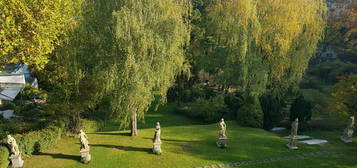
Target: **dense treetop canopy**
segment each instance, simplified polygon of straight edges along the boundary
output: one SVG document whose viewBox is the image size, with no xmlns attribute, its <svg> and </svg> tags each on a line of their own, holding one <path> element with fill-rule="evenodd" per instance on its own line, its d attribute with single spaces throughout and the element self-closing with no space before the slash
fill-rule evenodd
<svg viewBox="0 0 357 168">
<path fill-rule="evenodd" d="M 44 74 L 58 89 L 55 100 L 58 100 L 58 96 L 63 97 L 60 101 L 64 100 L 69 104 L 82 104 L 73 108 L 80 112 L 85 110 L 99 108 L 103 103 L 106 109 L 105 113 L 100 115 L 121 120 L 126 127 L 134 114 L 141 118 L 157 95 L 165 100 L 167 89 L 172 85 L 177 74 L 188 69 L 185 63 L 185 48 L 189 40 L 189 26 L 188 15 L 190 11 L 190 3 L 183 1 L 165 0 L 161 1 L 153 0 L 140 0 L 108 1 L 92 0 L 85 2 L 83 12 L 80 19 L 66 41 L 67 43 L 57 50 L 54 54 L 52 64 Z M 56 67 L 56 71 L 51 71 L 52 67 Z M 67 81 L 61 84 L 57 81 Z M 60 96 L 62 92 L 67 94 Z"/>
<path fill-rule="evenodd" d="M 205 30 L 205 37 L 201 39 L 201 44 L 195 47 L 196 50 L 206 50 L 197 53 L 201 55 L 204 69 L 215 74 L 216 82 L 226 88 L 233 87 L 256 94 L 262 94 L 267 89 L 271 91 L 275 88 L 287 88 L 299 82 L 307 66 L 309 61 L 313 56 L 316 50 L 317 44 L 322 37 L 324 31 L 325 23 L 323 17 L 326 11 L 325 3 L 321 0 L 310 1 L 306 0 L 287 1 L 281 0 L 260 0 L 256 1 L 250 0 L 243 1 L 237 0 L 231 0 L 223 1 L 217 0 L 208 2 L 207 7 L 200 13 L 205 16 L 204 20 L 204 24 L 196 24 Z"/>
<path fill-rule="evenodd" d="M 5 63 L 23 62 L 34 66 L 43 88 L 49 92 L 49 104 L 70 117 L 73 123 L 78 123 L 80 116 L 86 114 L 106 119 L 117 119 L 126 127 L 131 123 L 134 128 L 137 119 L 142 119 L 144 114 L 155 101 L 165 101 L 168 89 L 175 84 L 175 80 L 190 83 L 181 79 L 183 73 L 197 77 L 199 72 L 208 73 L 214 90 L 213 97 L 221 93 L 217 107 L 221 107 L 225 96 L 231 90 L 239 92 L 243 103 L 250 104 L 243 108 L 245 113 L 251 113 L 251 107 L 258 114 L 256 118 L 262 118 L 259 97 L 265 94 L 274 95 L 269 97 L 275 97 L 286 94 L 288 90 L 297 86 L 323 35 L 325 24 L 323 17 L 326 11 L 325 1 L 321 0 L 194 0 L 92 0 L 78 1 L 66 0 L 52 1 L 46 0 L 29 2 L 22 0 L 5 0 L 0 2 L 0 47 L 0 62 Z"/>
<path fill-rule="evenodd" d="M 60 36 L 64 34 L 66 25 L 70 24 L 75 18 L 73 18 L 76 6 L 81 3 L 80 1 L 64 0 L 53 1 L 51 0 L 37 0 L 29 2 L 25 0 L 2 0 L 0 3 L 0 62 L 2 65 L 10 63 L 15 63 L 22 62 L 29 65 L 32 65 L 36 68 L 42 69 L 48 61 L 48 54 L 52 52 L 55 47 L 60 43 Z"/>
</svg>

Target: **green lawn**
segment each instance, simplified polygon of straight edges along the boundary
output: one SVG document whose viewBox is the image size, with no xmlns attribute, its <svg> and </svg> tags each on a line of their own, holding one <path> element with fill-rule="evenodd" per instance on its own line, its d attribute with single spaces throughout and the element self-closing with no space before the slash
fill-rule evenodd
<svg viewBox="0 0 357 168">
<path fill-rule="evenodd" d="M 277 167 L 288 168 L 348 168 L 357 167 L 357 138 L 354 143 L 344 144 L 339 141 L 340 132 L 334 131 L 314 131 L 304 133 L 318 139 L 319 138 L 330 140 L 330 143 L 323 146 L 310 146 L 299 144 L 299 150 L 288 150 L 285 146 L 287 140 L 281 138 L 273 133 L 258 129 L 240 127 L 234 122 L 227 122 L 229 141 L 229 147 L 226 149 L 220 149 L 216 147 L 215 143 L 218 133 L 216 124 L 206 125 L 201 125 L 185 117 L 172 113 L 171 108 L 166 106 L 157 112 L 147 114 L 145 124 L 140 124 L 139 136 L 135 137 L 130 137 L 127 131 L 119 131 L 109 130 L 105 132 L 88 132 L 89 140 L 91 147 L 92 162 L 86 165 L 80 163 L 79 143 L 77 139 L 70 137 L 64 137 L 51 149 L 25 159 L 25 168 L 74 168 L 78 167 L 99 168 L 176 168 L 188 168 L 215 164 L 236 162 L 288 156 L 293 155 L 328 150 L 339 152 L 338 154 L 288 161 L 272 163 L 243 166 L 249 168 Z M 162 129 L 163 150 L 163 154 L 158 156 L 151 153 L 152 141 L 156 121 L 160 121 Z M 116 128 L 111 125 L 111 129 Z"/>
</svg>

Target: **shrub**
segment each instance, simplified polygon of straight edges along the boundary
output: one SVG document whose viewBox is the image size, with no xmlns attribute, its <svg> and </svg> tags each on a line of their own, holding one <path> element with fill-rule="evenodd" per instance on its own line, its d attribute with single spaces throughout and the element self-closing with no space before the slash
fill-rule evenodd
<svg viewBox="0 0 357 168">
<path fill-rule="evenodd" d="M 4 120 L 0 122 L 0 138 L 4 137 L 8 134 L 20 134 L 28 132 L 35 130 L 38 130 L 46 128 L 49 124 L 50 122 L 46 120 L 31 121 L 27 121 L 15 119 L 11 119 L 13 120 Z"/>
<path fill-rule="evenodd" d="M 175 85 L 169 89 L 167 94 L 167 98 L 169 102 L 177 101 L 188 102 L 192 102 L 200 98 L 209 99 L 212 97 L 216 96 L 216 94 L 213 89 L 213 88 L 207 86 L 199 85 L 201 84 L 198 84 L 191 86 L 188 88 L 184 88 L 184 86 L 181 86 Z"/>
<path fill-rule="evenodd" d="M 2 125 L 0 125 L 0 140 L 6 137 L 8 133 L 9 132 L 7 132 L 4 130 Z"/>
<path fill-rule="evenodd" d="M 30 103 L 26 104 L 22 104 L 18 105 L 15 109 L 15 113 L 18 115 L 19 115 L 28 119 L 32 118 L 36 118 L 40 116 L 43 113 L 40 106 L 36 103 Z"/>
<path fill-rule="evenodd" d="M 330 98 L 330 95 L 326 94 L 323 93 L 318 90 L 314 89 L 301 89 L 302 93 L 303 93 L 304 99 L 305 99 L 310 102 L 314 105 L 327 106 Z"/>
<path fill-rule="evenodd" d="M 82 130 L 84 130 L 86 132 L 90 132 L 103 131 L 101 130 L 104 126 L 105 128 L 105 121 L 99 120 L 95 120 L 81 119 L 81 123 L 83 123 Z"/>
<path fill-rule="evenodd" d="M 19 96 L 23 99 L 28 100 L 38 99 L 37 98 L 44 100 L 47 100 L 48 96 L 46 92 L 44 90 L 40 90 L 35 88 L 28 84 L 26 84 L 24 89 L 21 93 L 21 96 Z"/>
<path fill-rule="evenodd" d="M 8 158 L 9 156 L 9 151 L 7 147 L 5 146 L 3 145 L 5 144 L 0 144 L 0 168 L 8 168 L 9 162 Z"/>
<path fill-rule="evenodd" d="M 0 108 L 2 110 L 14 109 L 16 105 L 14 105 L 16 104 L 11 101 L 3 100 L 2 99 L 2 104 Z"/>
<path fill-rule="evenodd" d="M 356 74 L 357 72 L 357 65 L 352 63 L 346 62 L 336 61 L 333 61 L 329 62 L 325 62 L 314 66 L 309 69 L 307 73 L 309 74 L 307 75 L 312 75 L 317 77 L 326 84 L 335 84 L 337 81 L 338 83 L 338 77 L 341 76 L 351 74 Z"/>
<path fill-rule="evenodd" d="M 236 112 L 239 107 L 243 105 L 244 101 L 244 97 L 243 99 L 242 94 L 240 94 L 236 92 L 234 93 L 230 93 L 226 95 L 225 100 L 225 104 L 226 102 L 228 109 L 229 107 L 229 110 Z"/>
<path fill-rule="evenodd" d="M 58 121 L 47 127 L 41 130 L 35 131 L 30 132 L 22 135 L 20 134 L 15 135 L 15 139 L 17 140 L 19 147 L 20 151 L 24 154 L 28 154 L 29 155 L 35 152 L 38 152 L 48 148 L 56 143 L 58 139 L 62 136 L 65 127 L 64 122 L 60 122 Z"/>
<path fill-rule="evenodd" d="M 357 74 L 353 75 L 350 75 L 342 77 L 340 81 L 335 85 L 335 90 L 333 94 L 332 95 L 332 100 L 329 105 L 328 107 L 329 111 L 335 113 L 339 114 L 343 116 L 357 116 Z"/>
<path fill-rule="evenodd" d="M 273 97 L 268 95 L 265 95 L 260 98 L 260 102 L 262 110 L 264 115 L 263 120 L 263 128 L 269 130 L 274 127 L 281 121 L 283 117 L 282 110 L 283 107 L 280 101 L 277 99 Z"/>
<path fill-rule="evenodd" d="M 238 109 L 236 113 L 237 121 L 240 125 L 245 126 L 260 128 L 263 126 L 263 114 L 258 98 L 250 96 L 244 100 L 244 104 L 240 107 Z"/>
<path fill-rule="evenodd" d="M 237 118 L 236 115 L 238 109 L 244 104 L 244 100 L 243 93 L 235 92 L 233 93 L 229 93 L 226 95 L 224 100 L 229 110 L 228 115 L 224 117 L 228 119 L 233 119 L 235 120 Z"/>
<path fill-rule="evenodd" d="M 294 121 L 297 117 L 299 120 L 299 122 L 305 122 L 311 119 L 312 113 L 311 114 L 311 109 L 312 107 L 310 102 L 305 99 L 303 95 L 300 95 L 293 103 L 290 110 L 290 121 Z"/>
<path fill-rule="evenodd" d="M 191 104 L 191 108 L 186 112 L 190 116 L 199 118 L 207 122 L 213 122 L 217 121 L 221 118 L 227 113 L 228 109 L 225 104 L 224 101 L 224 96 L 222 95 L 218 95 L 220 96 L 213 97 L 207 100 L 207 99 L 200 98 L 195 101 L 195 102 Z"/>
</svg>

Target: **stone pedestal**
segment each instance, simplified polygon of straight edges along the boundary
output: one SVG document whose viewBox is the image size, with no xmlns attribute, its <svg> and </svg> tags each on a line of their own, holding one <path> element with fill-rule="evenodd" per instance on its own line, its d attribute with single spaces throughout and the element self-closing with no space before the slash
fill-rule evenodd
<svg viewBox="0 0 357 168">
<path fill-rule="evenodd" d="M 344 135 L 340 138 L 343 142 L 348 143 L 352 142 L 352 139 L 354 130 L 351 128 L 346 128 L 344 132 Z"/>
<path fill-rule="evenodd" d="M 90 151 L 81 151 L 81 162 L 86 164 L 90 162 L 91 160 L 91 156 L 89 152 Z"/>
<path fill-rule="evenodd" d="M 352 141 L 354 130 L 355 120 L 354 116 L 351 116 L 350 119 L 351 119 L 351 123 L 346 127 L 348 128 L 345 128 L 343 134 L 341 138 L 340 138 L 343 142 L 348 143 L 352 142 L 353 140 Z"/>
<path fill-rule="evenodd" d="M 293 146 L 289 144 L 287 144 L 287 147 L 290 149 L 295 150 L 299 148 L 297 146 Z"/>
<path fill-rule="evenodd" d="M 24 161 L 22 160 L 21 155 L 21 154 L 17 156 L 12 155 L 8 158 L 11 160 L 11 166 L 9 167 L 14 168 L 22 168 L 23 166 Z"/>
<path fill-rule="evenodd" d="M 352 138 L 347 137 L 343 137 L 343 135 L 340 139 L 344 142 L 347 143 L 351 143 L 352 142 Z"/>
<path fill-rule="evenodd" d="M 226 148 L 227 146 L 227 138 L 226 137 L 222 137 L 221 139 L 220 137 L 216 143 L 219 148 Z"/>
<path fill-rule="evenodd" d="M 297 136 L 293 136 L 291 137 L 290 135 L 289 143 L 287 145 L 288 148 L 293 150 L 298 149 L 297 144 L 296 146 Z"/>
<path fill-rule="evenodd" d="M 161 146 L 161 142 L 155 142 L 153 146 L 153 153 L 158 155 L 162 153 Z"/>
</svg>

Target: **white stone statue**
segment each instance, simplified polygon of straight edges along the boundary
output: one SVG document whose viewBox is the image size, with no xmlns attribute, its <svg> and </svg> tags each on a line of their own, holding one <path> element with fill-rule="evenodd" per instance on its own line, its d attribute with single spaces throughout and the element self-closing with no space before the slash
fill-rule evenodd
<svg viewBox="0 0 357 168">
<path fill-rule="evenodd" d="M 220 130 L 219 131 L 219 138 L 226 138 L 226 125 L 223 118 L 222 118 L 220 122 L 219 123 Z"/>
<path fill-rule="evenodd" d="M 220 122 L 219 123 L 219 132 L 218 141 L 216 143 L 218 147 L 223 148 L 227 147 L 227 142 L 226 129 L 226 125 L 223 118 L 222 118 Z"/>
<path fill-rule="evenodd" d="M 348 127 L 344 129 L 344 132 L 341 138 L 342 141 L 346 143 L 348 143 L 352 142 L 352 139 L 354 131 L 354 127 L 355 123 L 354 116 L 351 116 L 350 119 L 351 119 L 351 123 L 347 126 Z"/>
<path fill-rule="evenodd" d="M 21 157 L 21 152 L 20 152 L 17 144 L 15 139 L 10 135 L 8 135 L 7 138 L 7 143 L 11 151 L 11 153 L 9 158 L 11 161 L 11 167 L 14 168 L 19 168 L 23 167 L 23 164 L 24 162 Z"/>
<path fill-rule="evenodd" d="M 160 124 L 158 121 L 157 124 L 155 128 L 154 141 L 155 142 L 160 142 L 161 144 L 161 137 L 160 139 L 161 133 L 161 129 Z"/>
<path fill-rule="evenodd" d="M 80 149 L 81 157 L 81 161 L 84 163 L 89 163 L 91 160 L 90 149 L 87 135 L 85 134 L 83 130 L 80 130 L 79 134 L 78 134 L 80 141 L 81 145 Z"/>
<path fill-rule="evenodd" d="M 161 154 L 162 152 L 161 148 L 161 144 L 162 144 L 160 136 L 161 136 L 161 129 L 160 124 L 158 121 L 155 129 L 155 130 L 153 142 L 154 143 L 153 146 L 153 153 L 156 154 Z"/>
<path fill-rule="evenodd" d="M 296 144 L 298 137 L 297 135 L 298 131 L 298 118 L 296 118 L 294 122 L 291 125 L 291 135 L 289 137 L 289 141 L 287 145 L 288 148 L 291 149 L 298 149 L 297 145 Z"/>
</svg>

